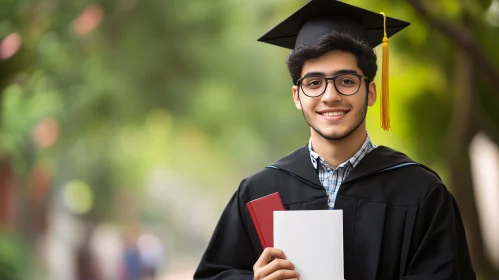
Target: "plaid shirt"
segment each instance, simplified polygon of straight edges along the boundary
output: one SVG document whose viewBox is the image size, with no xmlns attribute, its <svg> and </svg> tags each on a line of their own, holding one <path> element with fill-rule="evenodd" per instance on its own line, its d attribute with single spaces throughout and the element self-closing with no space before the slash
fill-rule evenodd
<svg viewBox="0 0 499 280">
<path fill-rule="evenodd" d="M 360 161 L 364 156 L 377 147 L 372 143 L 368 134 L 361 148 L 356 152 L 352 158 L 341 164 L 335 169 L 330 166 L 320 155 L 313 151 L 311 138 L 309 141 L 309 149 L 312 163 L 315 169 L 318 170 L 319 179 L 328 194 L 328 201 L 329 209 L 334 209 L 335 201 L 341 184 L 351 171 Z"/>
</svg>

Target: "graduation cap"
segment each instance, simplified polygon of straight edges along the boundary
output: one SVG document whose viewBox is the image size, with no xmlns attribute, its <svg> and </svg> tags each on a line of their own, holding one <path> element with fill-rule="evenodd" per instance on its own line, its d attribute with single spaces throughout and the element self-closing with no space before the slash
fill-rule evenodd
<svg viewBox="0 0 499 280">
<path fill-rule="evenodd" d="M 315 45 L 323 35 L 333 32 L 346 33 L 374 48 L 383 43 L 382 76 L 381 115 L 381 125 L 384 130 L 390 130 L 389 107 L 388 80 L 388 38 L 410 25 L 410 23 L 389 17 L 387 17 L 382 13 L 377 13 L 336 0 L 312 0 L 257 40 L 263 42 L 290 49 L 295 49 L 301 46 L 306 46 Z"/>
</svg>

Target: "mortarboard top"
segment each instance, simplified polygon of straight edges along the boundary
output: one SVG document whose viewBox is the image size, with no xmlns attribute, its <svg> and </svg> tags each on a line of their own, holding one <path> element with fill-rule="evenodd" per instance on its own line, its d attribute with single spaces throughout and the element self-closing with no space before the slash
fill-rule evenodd
<svg viewBox="0 0 499 280">
<path fill-rule="evenodd" d="M 259 41 L 290 49 L 294 49 L 301 45 L 314 45 L 320 37 L 332 31 L 345 32 L 366 42 L 373 48 L 382 43 L 384 32 L 384 19 L 383 15 L 336 0 L 312 0 L 257 40 Z M 394 18 L 386 17 L 386 29 L 388 38 L 411 24 Z"/>
</svg>

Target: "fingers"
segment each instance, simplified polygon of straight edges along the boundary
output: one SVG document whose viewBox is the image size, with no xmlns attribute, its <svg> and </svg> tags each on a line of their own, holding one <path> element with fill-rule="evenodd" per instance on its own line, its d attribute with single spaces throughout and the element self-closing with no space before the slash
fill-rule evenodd
<svg viewBox="0 0 499 280">
<path fill-rule="evenodd" d="M 279 280 L 286 279 L 286 280 L 290 279 L 294 279 L 298 280 L 299 279 L 299 275 L 296 271 L 290 270 L 281 270 L 283 269 L 276 271 L 271 274 L 264 279 L 267 280 Z"/>
<path fill-rule="evenodd" d="M 294 271 L 294 265 L 288 260 L 286 260 L 286 257 L 282 250 L 275 248 L 266 248 L 258 260 L 253 267 L 254 271 L 254 280 L 261 280 L 263 279 L 268 280 L 279 280 L 284 279 L 291 280 L 299 278 L 299 274 Z"/>
<path fill-rule="evenodd" d="M 297 273 L 293 271 L 295 266 L 289 261 L 280 259 L 276 259 L 264 267 L 254 273 L 262 278 L 267 276 L 269 277 L 264 279 L 284 279 L 293 278 L 297 277 Z"/>
<path fill-rule="evenodd" d="M 254 266 L 254 271 L 258 270 L 264 267 L 265 266 L 275 258 L 282 259 L 286 259 L 286 257 L 283 251 L 279 249 L 267 247 L 263 252 L 257 261 Z"/>
</svg>

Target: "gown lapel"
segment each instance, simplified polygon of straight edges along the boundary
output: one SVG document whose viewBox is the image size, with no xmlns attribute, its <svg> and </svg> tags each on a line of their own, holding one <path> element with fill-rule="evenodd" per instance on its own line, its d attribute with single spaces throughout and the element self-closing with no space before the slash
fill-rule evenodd
<svg viewBox="0 0 499 280">
<path fill-rule="evenodd" d="M 317 187 L 323 188 L 318 176 L 317 171 L 312 164 L 308 146 L 304 146 L 285 156 L 269 167 L 277 168 L 285 171 L 296 177 L 298 177 L 303 180 Z"/>
</svg>

